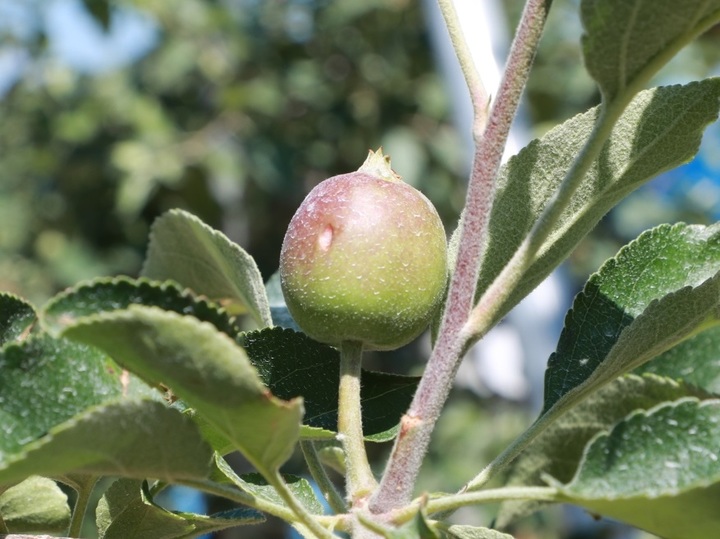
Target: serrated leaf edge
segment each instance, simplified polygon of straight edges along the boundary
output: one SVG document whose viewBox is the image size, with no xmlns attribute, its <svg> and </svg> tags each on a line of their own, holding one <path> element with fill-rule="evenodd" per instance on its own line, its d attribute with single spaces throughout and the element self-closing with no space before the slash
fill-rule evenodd
<svg viewBox="0 0 720 539">
<path fill-rule="evenodd" d="M 245 250 L 221 231 L 210 226 L 198 217 L 187 211 L 177 208 L 169 210 L 157 218 L 152 224 L 150 228 L 149 239 L 150 244 L 154 241 L 154 231 L 164 219 L 174 216 L 179 216 L 194 222 L 199 225 L 204 229 L 212 236 L 227 242 L 233 250 L 238 251 L 247 257 L 252 258 Z M 254 319 L 256 314 L 259 319 L 257 321 L 262 323 L 269 327 L 273 327 L 272 317 L 264 281 L 256 263 L 253 266 L 258 281 L 262 286 L 263 294 L 260 295 L 257 307 L 260 309 L 258 313 L 254 313 L 250 310 Z M 145 258 L 140 273 L 144 275 L 146 270 L 147 262 Z M 149 244 L 148 251 L 151 249 Z"/>
<path fill-rule="evenodd" d="M 136 290 L 141 290 L 144 286 L 149 290 L 174 293 L 180 298 L 186 300 L 196 305 L 204 305 L 210 310 L 216 311 L 220 316 L 225 318 L 229 327 L 233 327 L 237 330 L 237 334 L 243 333 L 237 324 L 237 317 L 230 315 L 222 305 L 196 293 L 191 289 L 183 286 L 172 280 L 159 281 L 144 277 L 134 278 L 126 276 L 118 276 L 116 277 L 102 277 L 81 282 L 63 291 L 52 298 L 42 307 L 39 313 L 39 318 L 43 328 L 48 333 L 55 336 L 60 335 L 69 327 L 76 325 L 80 320 L 104 313 L 111 313 L 126 310 L 131 306 L 136 305 L 151 308 L 157 308 L 166 312 L 177 312 L 161 308 L 157 306 L 140 303 L 131 303 L 126 307 L 122 307 L 115 309 L 98 311 L 92 315 L 79 316 L 68 321 L 63 325 L 59 322 L 57 331 L 48 320 L 53 318 L 47 313 L 60 302 L 84 291 L 90 290 L 104 286 L 128 286 Z"/>
<path fill-rule="evenodd" d="M 18 452 L 9 455 L 9 457 L 4 463 L 0 463 L 0 475 L 11 466 L 27 458 L 28 454 L 38 450 L 52 442 L 56 435 L 65 431 L 80 423 L 92 415 L 109 407 L 125 403 L 132 403 L 149 402 L 157 404 L 161 401 L 148 398 L 121 398 L 108 399 L 108 401 L 92 405 L 68 419 L 48 429 L 47 433 L 23 446 Z"/>
</svg>

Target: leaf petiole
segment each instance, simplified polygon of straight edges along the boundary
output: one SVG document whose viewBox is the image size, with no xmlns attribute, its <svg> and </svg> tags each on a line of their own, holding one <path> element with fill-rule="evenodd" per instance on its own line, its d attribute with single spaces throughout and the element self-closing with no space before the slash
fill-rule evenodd
<svg viewBox="0 0 720 539">
<path fill-rule="evenodd" d="M 77 496 L 74 506 L 68 531 L 68 536 L 73 537 L 81 537 L 82 527 L 90 500 L 97 478 L 93 478 L 88 484 L 82 485 L 78 485 L 81 487 L 75 489 Z"/>
<path fill-rule="evenodd" d="M 312 440 L 301 440 L 300 445 L 309 470 L 313 478 L 331 507 L 337 513 L 344 513 L 348 510 L 347 505 L 339 493 L 330 479 L 325 468 L 318 457 L 317 451 L 315 444 Z"/>
</svg>

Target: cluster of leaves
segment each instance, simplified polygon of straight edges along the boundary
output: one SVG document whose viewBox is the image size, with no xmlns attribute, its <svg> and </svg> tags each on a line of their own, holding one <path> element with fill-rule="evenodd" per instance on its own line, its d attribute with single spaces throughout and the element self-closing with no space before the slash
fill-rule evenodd
<svg viewBox="0 0 720 539">
<path fill-rule="evenodd" d="M 272 288 L 269 300 L 256 266 L 243 250 L 190 214 L 174 210 L 155 223 L 143 279 L 102 279 L 77 286 L 55 297 L 39 312 L 25 301 L 7 294 L 0 296 L 2 429 L 0 484 L 6 485 L 0 503 L 5 526 L 11 531 L 60 531 L 69 524 L 66 496 L 49 481 L 39 488 L 37 477 L 5 489 L 32 474 L 53 477 L 77 490 L 80 499 L 86 499 L 100 476 L 123 476 L 103 497 L 96 513 L 102 537 L 192 536 L 227 527 L 261 522 L 264 518 L 258 511 L 242 510 L 210 516 L 171 513 L 153 504 L 152 497 L 170 483 L 188 484 L 246 504 L 258 496 L 263 510 L 286 517 L 285 503 L 258 474 L 237 477 L 221 456 L 239 449 L 266 478 L 276 476 L 299 440 L 324 441 L 328 455 L 334 455 L 339 364 L 336 350 L 312 341 L 299 332 L 273 325 L 273 320 L 289 319 Z M 362 398 L 367 440 L 390 440 L 418 381 L 414 378 L 368 372 Z M 317 515 L 323 509 L 305 478 L 278 478 Z M 228 311 L 249 313 L 264 330 L 242 332 Z M 228 299 L 225 308 L 204 298 L 209 295 Z M 203 294 L 199 296 L 166 280 L 180 281 Z M 133 528 L 141 519 L 145 523 L 142 531 Z M 148 486 L 147 477 L 159 481 Z"/>
<path fill-rule="evenodd" d="M 0 296 L 2 438 L 0 473 L 2 514 L 7 531 L 64 531 L 70 515 L 66 497 L 47 476 L 71 486 L 86 500 L 100 476 L 120 476 L 96 508 L 101 537 L 192 537 L 208 531 L 263 521 L 263 513 L 247 508 L 209 516 L 170 512 L 154 504 L 153 497 L 170 483 L 191 485 L 282 517 L 293 509 L 257 473 L 237 477 L 221 456 L 239 449 L 266 478 L 277 474 L 299 440 L 322 445 L 325 459 L 336 459 L 337 383 L 339 363 L 336 351 L 280 326 L 243 333 L 228 312 L 246 310 L 265 327 L 288 318 L 274 290 L 267 295 L 254 265 L 240 248 L 187 213 L 173 210 L 154 225 L 144 279 L 103 279 L 77 286 L 51 300 L 39 313 L 26 302 L 8 294 Z M 640 237 L 594 276 L 576 301 L 548 370 L 546 404 L 539 423 L 593 391 L 592 396 L 553 423 L 512 466 L 508 485 L 558 484 L 554 501 L 568 501 L 676 537 L 705 537 L 717 529 L 718 431 L 718 326 L 720 227 L 662 226 Z M 364 373 L 363 420 L 368 440 L 389 440 L 418 380 L 377 373 Z M 312 515 L 322 514 L 322 506 L 305 479 L 287 476 L 281 479 Z M 507 502 L 500 514 L 501 525 L 538 506 L 537 502 Z M 178 280 L 195 289 L 231 300 L 226 309 L 160 278 Z M 666 348 L 670 349 L 632 375 L 607 382 Z M 443 497 L 432 497 L 426 510 L 442 510 Z M 474 537 L 457 528 L 449 537 Z M 686 514 L 696 515 L 689 529 Z"/>
<path fill-rule="evenodd" d="M 565 327 L 547 368 L 544 405 L 537 420 L 459 493 L 424 496 L 384 514 L 382 523 L 348 505 L 327 477 L 325 467 L 344 468 L 337 433 L 339 354 L 295 331 L 273 278 L 265 284 L 254 260 L 242 248 L 189 213 L 174 209 L 155 222 L 141 278 L 101 279 L 78 285 L 54 297 L 40 309 L 13 294 L 0 294 L 0 531 L 65 530 L 77 536 L 92 488 L 100 477 L 120 477 L 105 493 L 95 512 L 101 537 L 191 537 L 232 526 L 257 524 L 270 514 L 290 522 L 303 536 L 329 538 L 336 531 L 358 531 L 356 520 L 386 538 L 508 539 L 510 535 L 491 529 L 447 524 L 442 517 L 463 506 L 503 501 L 498 520 L 500 528 L 543 504 L 569 502 L 673 539 L 700 539 L 717 535 L 720 474 L 720 225 L 661 225 L 641 235 L 591 276 L 566 317 Z M 709 79 L 684 85 L 639 91 L 656 70 L 694 36 L 720 20 L 720 2 L 700 2 L 585 0 L 582 5 L 585 62 L 602 93 L 603 104 L 564 123 L 524 149 L 500 171 L 478 283 L 479 305 L 528 242 L 536 247 L 518 271 L 517 285 L 491 296 L 490 327 L 557 265 L 614 204 L 650 178 L 693 157 L 706 124 L 716 120 L 720 106 L 720 79 Z M 422 379 L 365 372 L 361 399 L 365 439 L 383 441 L 395 438 L 398 421 Z M 236 502 L 242 509 L 208 516 L 166 511 L 155 503 L 155 496 L 172 483 L 191 486 Z M 322 504 L 306 479 L 280 473 L 298 444 L 334 515 L 324 515 Z M 239 450 L 258 473 L 237 475 L 223 457 Z M 73 512 L 54 481 L 66 484 L 78 493 Z M 259 330 L 242 332 L 239 315 L 253 319 Z M 485 488 L 501 471 L 507 474 L 499 488 Z"/>
<path fill-rule="evenodd" d="M 171 279 L 232 301 L 225 306 L 235 313 L 245 309 L 264 326 L 287 318 L 278 297 L 267 296 L 256 268 L 242 250 L 189 214 L 173 210 L 155 224 L 144 272 L 149 278 L 100 280 L 75 287 L 51 300 L 39 313 L 17 297 L 2 295 L 2 427 L 4 431 L 0 482 L 8 487 L 29 476 L 52 476 L 87 497 L 100 476 L 122 476 L 104 496 L 96 514 L 102 537 L 156 537 L 160 532 L 186 538 L 211 530 L 263 521 L 262 513 L 247 509 L 210 516 L 170 513 L 153 503 L 153 496 L 169 483 L 188 484 L 284 517 L 289 509 L 257 474 L 237 477 L 220 456 L 238 448 L 265 477 L 276 475 L 299 440 L 321 442 L 332 456 L 337 414 L 338 352 L 280 326 L 243 334 L 225 308 L 161 279 Z M 720 335 L 717 326 L 700 331 L 718 319 L 720 228 L 678 225 L 661 227 L 642 236 L 592 278 L 570 312 L 563 336 L 548 369 L 546 405 L 539 422 L 665 348 L 671 349 L 642 368 L 645 374 L 616 379 L 557 421 L 514 463 L 509 484 L 543 484 L 547 474 L 559 482 L 557 501 L 568 501 L 666 533 L 671 523 L 683 523 L 675 537 L 701 537 L 717 528 L 714 491 L 720 474 L 717 463 L 718 361 Z M 66 499 L 52 482 L 33 477 L 9 489 L 0 498 L 8 530 L 60 531 L 70 517 Z M 364 378 L 363 417 L 367 438 L 382 441 L 390 438 L 418 380 L 367 372 Z M 313 515 L 323 510 L 305 479 L 285 477 L 288 486 Z M 500 517 L 508 520 L 528 510 L 528 504 L 507 504 Z M 684 516 L 691 508 L 698 516 L 696 530 L 688 533 Z M 442 509 L 442 496 L 430 500 L 427 510 Z M 151 388 L 172 388 L 172 396 Z"/>
</svg>

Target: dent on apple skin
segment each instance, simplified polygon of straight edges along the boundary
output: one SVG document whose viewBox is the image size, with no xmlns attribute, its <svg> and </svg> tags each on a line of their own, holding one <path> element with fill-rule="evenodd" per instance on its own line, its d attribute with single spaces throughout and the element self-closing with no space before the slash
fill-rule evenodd
<svg viewBox="0 0 720 539">
<path fill-rule="evenodd" d="M 344 340 L 361 341 L 367 349 L 389 350 L 407 344 L 425 329 L 444 292 L 447 273 L 447 248 L 445 232 L 438 214 L 428 199 L 417 190 L 402 181 L 389 181 L 359 171 L 330 178 L 315 187 L 303 202 L 290 222 L 281 251 L 280 270 L 282 289 L 290 312 L 297 323 L 308 335 L 321 342 L 337 345 Z"/>
</svg>

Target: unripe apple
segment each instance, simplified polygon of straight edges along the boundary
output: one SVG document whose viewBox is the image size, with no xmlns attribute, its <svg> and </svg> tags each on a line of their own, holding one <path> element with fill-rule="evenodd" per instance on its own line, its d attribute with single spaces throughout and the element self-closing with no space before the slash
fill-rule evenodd
<svg viewBox="0 0 720 539">
<path fill-rule="evenodd" d="M 443 225 L 433 205 L 422 193 L 404 182 L 391 170 L 389 160 L 381 151 L 371 153 L 358 171 L 329 178 L 315 187 L 302 203 L 289 224 L 281 250 L 280 271 L 282 289 L 290 313 L 303 331 L 320 342 L 337 345 L 344 341 L 362 342 L 365 349 L 390 350 L 406 344 L 418 336 L 427 326 L 444 293 L 447 273 L 447 245 Z"/>
</svg>

